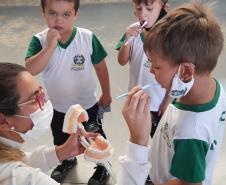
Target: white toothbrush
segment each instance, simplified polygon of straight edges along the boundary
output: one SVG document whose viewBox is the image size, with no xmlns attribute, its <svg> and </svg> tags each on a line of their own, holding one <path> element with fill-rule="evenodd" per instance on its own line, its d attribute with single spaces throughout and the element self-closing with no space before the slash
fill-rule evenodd
<svg viewBox="0 0 226 185">
<path fill-rule="evenodd" d="M 125 46 L 127 46 L 134 38 L 134 36 L 132 36 L 126 41 Z M 147 21 L 143 21 L 145 22 L 141 25 L 141 29 L 143 29 L 145 25 L 146 26 L 147 25 Z"/>
</svg>

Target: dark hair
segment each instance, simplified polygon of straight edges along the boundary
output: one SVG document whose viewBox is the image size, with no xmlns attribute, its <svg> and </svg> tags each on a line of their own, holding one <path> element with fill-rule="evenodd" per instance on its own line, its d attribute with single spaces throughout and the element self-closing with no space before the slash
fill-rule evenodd
<svg viewBox="0 0 226 185">
<path fill-rule="evenodd" d="M 17 104 L 19 99 L 19 95 L 17 91 L 17 78 L 20 73 L 27 70 L 22 66 L 17 64 L 9 63 L 0 63 L 0 112 L 8 116 L 14 115 L 18 110 L 18 108 Z"/>
<path fill-rule="evenodd" d="M 146 5 L 150 4 L 151 2 L 151 4 L 155 2 L 157 0 L 132 0 L 135 4 L 140 5 L 142 3 L 144 3 Z M 162 2 L 163 3 L 165 4 L 169 1 L 167 0 L 161 0 Z"/>
<path fill-rule="evenodd" d="M 212 71 L 215 67 L 219 56 L 222 50 L 224 41 L 223 34 L 217 21 L 207 7 L 196 2 L 192 2 L 194 3 L 184 5 L 175 9 L 169 13 L 155 24 L 150 31 L 145 39 L 144 48 L 147 55 L 151 57 L 151 53 L 156 53 L 162 57 L 169 60 L 173 65 L 176 65 L 186 61 L 194 64 L 196 72 L 200 74 L 203 73 L 208 73 Z"/>
<path fill-rule="evenodd" d="M 73 2 L 74 4 L 74 9 L 76 13 L 79 8 L 80 4 L 80 0 L 54 0 L 57 1 L 64 1 Z M 41 5 L 43 12 L 46 5 L 47 0 L 41 0 Z"/>
</svg>

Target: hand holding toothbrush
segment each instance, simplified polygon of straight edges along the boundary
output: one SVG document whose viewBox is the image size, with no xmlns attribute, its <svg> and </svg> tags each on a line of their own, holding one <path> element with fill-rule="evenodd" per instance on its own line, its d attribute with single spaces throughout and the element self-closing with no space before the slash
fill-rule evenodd
<svg viewBox="0 0 226 185">
<path fill-rule="evenodd" d="M 151 124 L 150 105 L 150 97 L 143 91 L 141 87 L 137 86 L 136 85 L 129 93 L 124 104 L 124 106 L 122 112 L 124 118 L 126 122 L 130 132 L 130 142 L 140 145 L 144 146 L 148 146 L 148 143 L 150 135 L 152 123 Z"/>
<path fill-rule="evenodd" d="M 147 21 L 142 21 L 144 22 L 138 23 L 132 24 L 132 25 L 128 27 L 126 34 L 126 39 L 125 46 L 129 45 L 134 38 L 134 37 L 139 35 L 142 31 L 143 28 L 147 25 Z"/>
</svg>

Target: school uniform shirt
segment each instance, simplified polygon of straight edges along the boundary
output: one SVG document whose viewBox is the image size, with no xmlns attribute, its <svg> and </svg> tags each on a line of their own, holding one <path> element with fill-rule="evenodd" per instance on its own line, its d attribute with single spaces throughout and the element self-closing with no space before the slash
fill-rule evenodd
<svg viewBox="0 0 226 185">
<path fill-rule="evenodd" d="M 55 147 L 40 146 L 35 150 L 33 152 L 27 153 L 23 160 L 23 161 L 14 162 L 14 161 L 10 162 L 0 163 L 0 184 L 3 185 L 60 185 L 56 181 L 51 178 L 51 177 L 44 173 L 46 170 L 46 172 L 57 166 L 60 163 L 58 159 L 56 154 Z"/>
<path fill-rule="evenodd" d="M 137 36 L 132 40 L 130 44 L 129 63 L 130 67 L 129 78 L 129 85 L 128 89 L 130 90 L 137 85 L 142 86 L 150 84 L 156 84 L 151 87 L 145 90 L 145 91 L 152 99 L 150 106 L 150 111 L 156 111 L 156 113 L 159 109 L 159 107 L 163 100 L 165 96 L 166 90 L 160 86 L 155 79 L 154 75 L 150 73 L 151 62 L 148 59 L 143 49 L 144 39 L 144 33 L 142 32 L 141 34 Z M 116 48 L 118 50 L 122 47 L 125 42 L 125 33 L 119 42 Z M 140 23 L 136 23 L 134 24 L 138 24 Z"/>
<path fill-rule="evenodd" d="M 97 102 L 96 87 L 96 79 L 93 73 L 93 65 L 100 63 L 107 55 L 106 52 L 97 38 L 91 31 L 78 27 L 74 27 L 72 34 L 67 43 L 63 44 L 59 43 L 55 49 L 53 54 L 50 59 L 47 65 L 41 73 L 43 81 L 49 97 L 52 103 L 55 110 L 65 113 L 71 105 L 76 104 L 80 104 L 85 110 L 91 107 Z M 26 58 L 30 57 L 40 52 L 42 48 L 46 46 L 46 40 L 48 29 L 34 35 L 30 43 L 27 53 Z"/>
<path fill-rule="evenodd" d="M 226 105 L 225 92 L 217 80 L 215 85 L 217 86 L 214 98 L 209 103 L 197 105 L 186 105 L 175 101 L 169 105 L 160 122 L 152 141 L 150 151 L 147 148 L 132 144 L 129 145 L 129 154 L 140 155 L 136 150 L 141 150 L 140 152 L 144 157 L 138 160 L 134 160 L 137 156 L 126 155 L 121 158 L 120 161 L 123 172 L 119 179 L 118 185 L 132 185 L 137 183 L 131 183 L 131 182 L 140 181 L 139 185 L 144 184 L 147 173 L 142 176 L 138 176 L 141 170 L 145 171 L 150 168 L 149 162 L 151 163 L 150 177 L 154 184 L 163 183 L 176 178 L 192 183 L 197 183 L 201 182 L 205 185 L 211 185 L 213 172 L 222 142 L 223 138 L 226 114 Z M 149 161 L 147 159 L 147 155 L 150 152 Z"/>
</svg>

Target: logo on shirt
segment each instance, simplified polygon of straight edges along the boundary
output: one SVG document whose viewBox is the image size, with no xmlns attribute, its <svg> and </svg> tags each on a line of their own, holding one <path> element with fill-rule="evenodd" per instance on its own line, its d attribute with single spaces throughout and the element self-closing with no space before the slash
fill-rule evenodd
<svg viewBox="0 0 226 185">
<path fill-rule="evenodd" d="M 216 145 L 217 147 L 217 141 L 215 139 L 212 144 L 211 142 L 210 149 L 210 150 L 214 150 L 215 148 Z"/>
<path fill-rule="evenodd" d="M 150 60 L 147 60 L 147 58 L 144 62 L 144 67 L 148 68 L 149 70 L 151 66 L 151 64 Z"/>
<path fill-rule="evenodd" d="M 222 114 L 220 118 L 220 121 L 225 121 L 226 111 L 225 111 L 223 112 L 222 113 Z"/>
<path fill-rule="evenodd" d="M 73 63 L 71 69 L 73 71 L 77 71 L 84 70 L 85 57 L 81 54 L 82 55 L 78 54 L 74 56 L 74 57 Z"/>
<path fill-rule="evenodd" d="M 166 122 L 163 127 L 162 127 L 160 131 L 164 140 L 165 140 L 168 147 L 171 148 L 171 144 L 169 136 L 169 124 Z"/>
<path fill-rule="evenodd" d="M 186 94 L 187 90 L 187 88 L 183 89 L 185 90 L 181 89 L 183 90 L 172 90 L 170 93 L 170 95 L 175 96 L 173 97 L 184 96 Z"/>
</svg>

